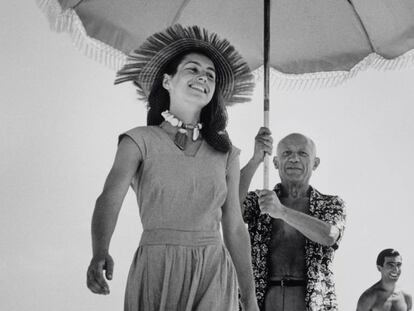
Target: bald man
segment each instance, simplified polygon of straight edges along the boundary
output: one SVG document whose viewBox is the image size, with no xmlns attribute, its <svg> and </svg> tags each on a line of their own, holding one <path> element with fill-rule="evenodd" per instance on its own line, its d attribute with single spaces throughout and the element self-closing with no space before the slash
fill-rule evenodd
<svg viewBox="0 0 414 311">
<path fill-rule="evenodd" d="M 357 307 L 357 311 L 408 311 L 412 310 L 412 296 L 396 286 L 396 284 L 401 274 L 402 262 L 402 258 L 399 252 L 394 249 L 385 249 L 379 253 L 376 262 L 378 271 L 381 273 L 381 279 L 362 294 L 358 301 Z"/>
<path fill-rule="evenodd" d="M 261 128 L 256 136 L 254 154 L 246 166 L 242 168 L 240 180 L 240 201 L 244 220 L 248 225 L 252 247 L 252 256 L 257 298 L 261 310 L 270 311 L 305 311 L 338 310 L 332 268 L 332 262 L 345 228 L 345 209 L 343 201 L 337 196 L 322 194 L 309 184 L 312 173 L 318 168 L 320 160 L 316 155 L 316 146 L 310 138 L 298 133 L 291 134 L 283 138 L 277 145 L 276 155 L 273 160 L 274 165 L 279 174 L 281 182 L 275 186 L 273 190 L 264 190 L 247 193 L 253 176 L 267 153 L 271 155 L 273 142 L 269 129 Z"/>
</svg>

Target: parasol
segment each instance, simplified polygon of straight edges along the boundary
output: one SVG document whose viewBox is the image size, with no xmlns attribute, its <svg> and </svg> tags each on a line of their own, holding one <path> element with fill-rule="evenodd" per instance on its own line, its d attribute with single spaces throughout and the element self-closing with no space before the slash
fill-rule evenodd
<svg viewBox="0 0 414 311">
<path fill-rule="evenodd" d="M 256 70 L 264 64 L 257 75 L 264 78 L 264 94 L 265 126 L 268 126 L 269 82 L 274 89 L 305 89 L 337 85 L 354 76 L 359 72 L 368 68 L 383 69 L 397 69 L 410 66 L 414 63 L 414 0 L 266 0 L 262 1 L 240 0 L 116 0 L 36 0 L 38 4 L 47 15 L 51 26 L 56 31 L 69 33 L 77 47 L 87 55 L 117 70 L 125 63 L 127 54 L 142 43 L 148 36 L 176 23 L 184 25 L 198 25 L 229 39 L 247 61 L 251 69 Z M 265 164 L 265 188 L 267 188 L 268 164 L 266 159 Z"/>
</svg>

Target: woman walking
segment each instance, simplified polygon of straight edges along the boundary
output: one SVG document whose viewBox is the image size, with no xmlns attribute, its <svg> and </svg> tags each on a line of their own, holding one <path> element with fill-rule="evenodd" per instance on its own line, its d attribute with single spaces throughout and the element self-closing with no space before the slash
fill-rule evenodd
<svg viewBox="0 0 414 311">
<path fill-rule="evenodd" d="M 176 24 L 162 32 L 150 36 L 143 45 L 130 56 L 128 64 L 119 72 L 117 82 L 133 81 L 142 97 L 148 102 L 147 126 L 138 127 L 120 135 L 118 149 L 113 166 L 108 176 L 102 193 L 97 200 L 92 221 L 92 233 L 93 255 L 87 274 L 87 284 L 91 291 L 100 294 L 109 294 L 109 288 L 103 276 L 103 269 L 108 280 L 112 278 L 113 262 L 109 252 L 110 241 L 124 197 L 130 185 L 136 193 L 143 229 L 139 247 L 133 260 L 128 278 L 125 297 L 125 311 L 149 310 L 224 310 L 238 310 L 238 289 L 240 289 L 241 303 L 245 310 L 258 310 L 255 296 L 250 256 L 250 246 L 248 234 L 241 217 L 238 195 L 239 177 L 239 150 L 233 146 L 225 130 L 227 119 L 225 104 L 247 101 L 253 87 L 252 76 L 245 62 L 228 42 L 195 26 L 186 28 Z M 224 244 L 220 232 L 220 223 L 223 234 Z"/>
</svg>

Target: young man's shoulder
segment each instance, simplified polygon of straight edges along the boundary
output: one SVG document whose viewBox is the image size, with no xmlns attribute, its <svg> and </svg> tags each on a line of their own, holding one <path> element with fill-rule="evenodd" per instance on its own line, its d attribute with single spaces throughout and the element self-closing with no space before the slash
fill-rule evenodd
<svg viewBox="0 0 414 311">
<path fill-rule="evenodd" d="M 377 284 L 375 284 L 363 292 L 358 301 L 357 311 L 361 310 L 370 310 L 371 308 L 375 303 L 377 299 L 379 290 Z"/>
</svg>

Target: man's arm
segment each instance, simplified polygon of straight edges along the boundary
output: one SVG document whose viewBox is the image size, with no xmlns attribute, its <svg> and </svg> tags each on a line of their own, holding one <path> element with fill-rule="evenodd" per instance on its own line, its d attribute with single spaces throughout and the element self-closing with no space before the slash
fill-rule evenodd
<svg viewBox="0 0 414 311">
<path fill-rule="evenodd" d="M 309 239 L 317 243 L 327 246 L 331 246 L 336 243 L 340 235 L 340 231 L 338 227 L 334 225 L 298 211 L 292 209 L 283 205 L 277 196 L 274 191 L 266 190 L 261 190 L 259 196 L 259 203 L 262 213 L 267 213 L 274 218 L 281 219 L 300 232 Z"/>
<path fill-rule="evenodd" d="M 262 126 L 255 138 L 255 142 L 254 153 L 252 157 L 245 166 L 241 169 L 240 173 L 239 194 L 239 200 L 242 204 L 247 195 L 250 185 L 252 179 L 257 169 L 262 162 L 266 153 L 270 155 L 272 152 L 273 142 L 270 130 Z M 243 214 L 243 206 L 241 203 L 242 212 Z"/>
</svg>

